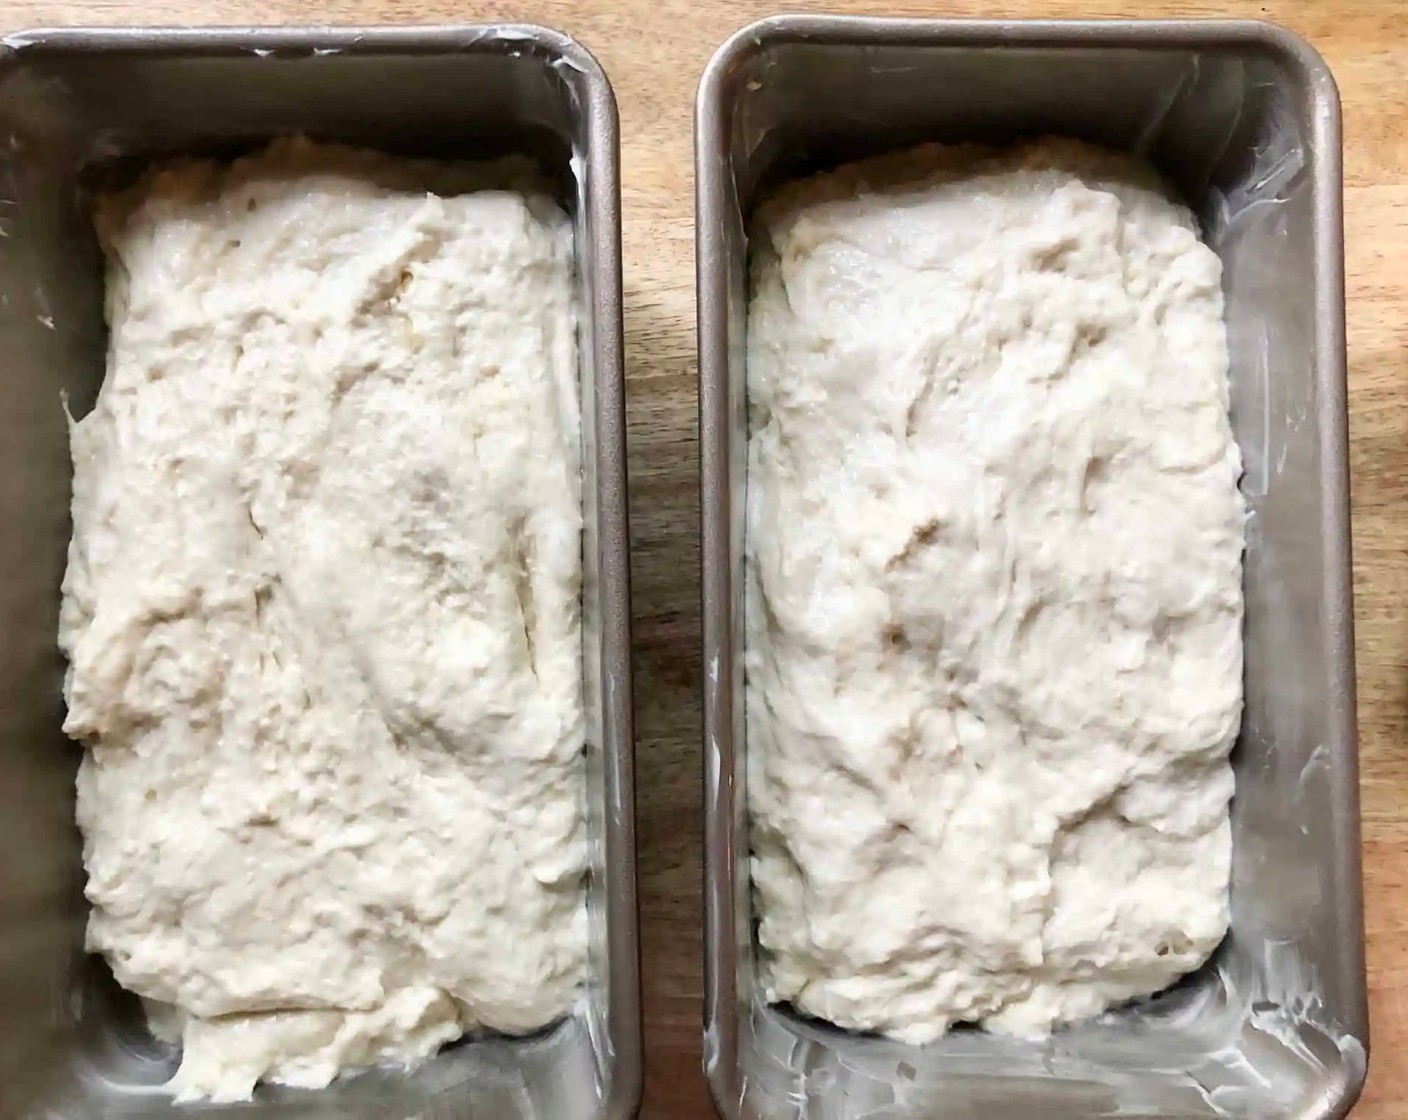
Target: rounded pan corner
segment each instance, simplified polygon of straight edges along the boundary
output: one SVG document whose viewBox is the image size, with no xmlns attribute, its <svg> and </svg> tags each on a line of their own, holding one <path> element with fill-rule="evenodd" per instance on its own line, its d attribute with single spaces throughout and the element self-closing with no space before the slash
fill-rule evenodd
<svg viewBox="0 0 1408 1120">
<path fill-rule="evenodd" d="M 1369 1042 L 1367 1033 L 1359 1038 L 1361 1049 L 1359 1062 L 1343 1062 L 1331 1084 L 1309 1101 L 1305 1109 L 1297 1111 L 1293 1114 L 1304 1120 L 1343 1120 L 1350 1115 L 1361 1097 L 1367 1079 L 1369 1052 Z"/>
<path fill-rule="evenodd" d="M 702 71 L 699 87 L 701 97 L 706 90 L 716 90 L 726 74 L 739 65 L 760 53 L 774 37 L 779 26 L 784 26 L 796 17 L 774 15 L 745 24 L 729 35 L 713 52 Z"/>
<path fill-rule="evenodd" d="M 0 36 L 0 59 L 9 59 L 35 44 L 42 43 L 58 30 L 47 26 L 39 26 L 17 29 Z"/>
<path fill-rule="evenodd" d="M 567 32 L 537 24 L 511 24 L 498 29 L 502 32 L 520 34 L 536 43 L 549 54 L 549 64 L 566 67 L 581 74 L 594 99 L 616 119 L 618 114 L 614 88 L 604 67 L 594 53 L 579 39 Z"/>
<path fill-rule="evenodd" d="M 702 71 L 696 97 L 697 117 L 701 120 L 721 110 L 729 78 L 742 67 L 772 46 L 801 40 L 822 41 L 864 40 L 867 34 L 920 23 L 938 24 L 950 21 L 934 20 L 910 20 L 893 18 L 827 14 L 784 13 L 767 16 L 741 26 L 717 47 Z"/>
<path fill-rule="evenodd" d="M 744 25 L 735 31 L 716 48 L 702 71 L 696 94 L 696 114 L 699 121 L 718 117 L 723 111 L 729 78 L 743 66 L 775 43 L 793 38 L 809 24 L 814 24 L 819 17 L 783 14 L 764 17 Z"/>
<path fill-rule="evenodd" d="M 1318 136 L 1311 153 L 1314 162 L 1337 178 L 1342 144 L 1342 112 L 1339 88 L 1330 66 L 1318 49 L 1300 34 L 1272 21 L 1256 19 L 1184 21 L 1184 27 L 1206 39 L 1206 46 L 1213 47 L 1229 43 L 1259 51 L 1267 59 L 1283 67 L 1298 90 L 1304 96 Z"/>
<path fill-rule="evenodd" d="M 703 1062 L 703 1070 L 712 1105 L 719 1120 L 746 1120 L 743 1114 L 741 1104 L 734 1096 L 731 1085 L 720 1068 L 716 1057 L 713 1061 L 706 1053 Z"/>
<path fill-rule="evenodd" d="M 4 84 L 18 66 L 22 63 L 21 57 L 22 43 L 12 43 L 8 36 L 0 40 L 0 85 Z"/>
<path fill-rule="evenodd" d="M 1321 103 L 1329 103 L 1338 111 L 1340 97 L 1337 83 L 1327 62 L 1319 50 L 1301 35 L 1280 24 L 1265 20 L 1242 20 L 1249 40 L 1260 46 L 1298 75 L 1301 84 Z"/>
<path fill-rule="evenodd" d="M 612 1087 L 600 1112 L 601 1120 L 636 1120 L 642 1104 L 643 1082 L 643 1073 L 640 1062 L 636 1059 L 628 1070 L 617 1070 L 613 1078 Z"/>
<path fill-rule="evenodd" d="M 89 33 L 82 29 L 44 24 L 17 29 L 0 36 L 0 82 L 6 81 L 15 69 L 29 60 L 26 56 L 41 55 L 50 50 L 64 51 L 76 47 L 83 48 L 88 46 L 91 40 L 107 37 L 102 30 Z"/>
</svg>

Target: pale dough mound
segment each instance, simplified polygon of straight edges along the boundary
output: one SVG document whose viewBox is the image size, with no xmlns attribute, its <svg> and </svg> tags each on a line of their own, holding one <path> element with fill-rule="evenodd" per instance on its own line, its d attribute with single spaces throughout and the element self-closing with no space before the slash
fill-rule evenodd
<svg viewBox="0 0 1408 1120">
<path fill-rule="evenodd" d="M 92 909 L 87 938 L 126 988 L 174 1007 L 185 1053 L 173 1086 L 180 1097 L 247 1098 L 258 1079 L 320 1087 L 342 1070 L 380 1062 L 415 1063 L 476 1025 L 523 1033 L 569 1011 L 585 971 L 586 941 L 580 644 L 580 482 L 572 237 L 565 215 L 535 192 L 474 190 L 471 172 L 286 141 L 232 166 L 183 161 L 102 204 L 97 220 L 109 261 L 108 373 L 95 410 L 73 426 L 73 527 L 59 639 L 70 658 L 67 731 L 89 746 L 78 777 L 78 805 Z"/>
<path fill-rule="evenodd" d="M 1163 987 L 1208 958 L 1228 928 L 1230 749 L 1240 726 L 1243 515 L 1239 453 L 1231 433 L 1219 258 L 1199 240 L 1193 218 L 1132 162 L 1071 143 L 1050 141 L 1007 152 L 933 147 L 844 169 L 791 187 L 764 209 L 756 235 L 748 340 L 747 720 L 753 875 L 764 994 L 835 1023 L 923 1043 L 961 1022 L 1032 1035 Z"/>
</svg>

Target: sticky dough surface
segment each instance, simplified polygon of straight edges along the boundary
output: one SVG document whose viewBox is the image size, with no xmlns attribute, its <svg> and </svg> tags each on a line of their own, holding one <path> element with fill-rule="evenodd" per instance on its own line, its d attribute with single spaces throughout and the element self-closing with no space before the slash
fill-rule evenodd
<svg viewBox="0 0 1408 1120">
<path fill-rule="evenodd" d="M 521 1033 L 569 1010 L 584 972 L 579 430 L 570 225 L 555 205 L 537 191 L 479 190 L 482 173 L 284 141 L 231 167 L 192 161 L 166 167 L 99 207 L 98 223 L 108 260 L 109 370 L 95 409 L 73 426 L 73 527 L 59 641 L 69 656 L 67 732 L 89 745 L 77 782 L 89 901 L 88 948 L 107 957 L 119 982 L 152 1001 L 153 1023 L 184 1041 L 177 1095 L 239 1100 L 261 1079 L 319 1087 L 341 1071 L 378 1062 L 416 1063 L 477 1024 Z"/>
<path fill-rule="evenodd" d="M 1241 714 L 1243 502 L 1237 488 L 1241 460 L 1230 427 L 1220 261 L 1146 168 L 1072 143 L 1049 141 L 1007 152 L 931 147 L 833 172 L 790 187 L 763 209 L 755 233 L 748 339 L 747 723 L 753 883 L 765 996 L 842 1025 L 924 1043 L 961 1021 L 1026 1036 L 1161 988 L 1207 959 L 1228 928 L 1230 752 Z"/>
</svg>

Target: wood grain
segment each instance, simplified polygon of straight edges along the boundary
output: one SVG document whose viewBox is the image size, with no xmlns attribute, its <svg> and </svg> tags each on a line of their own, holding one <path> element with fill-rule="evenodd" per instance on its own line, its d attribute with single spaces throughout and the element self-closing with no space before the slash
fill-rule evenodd
<svg viewBox="0 0 1408 1120">
<path fill-rule="evenodd" d="M 746 0 L 548 0 L 537 3 L 461 0 L 327 0 L 312 7 L 292 0 L 97 0 L 63 3 L 11 0 L 0 8 L 0 30 L 48 24 L 533 21 L 557 27 L 579 37 L 601 60 L 616 88 L 621 114 L 638 755 L 637 768 L 647 1070 L 643 1116 L 649 1120 L 709 1120 L 713 1115 L 698 1063 L 701 997 L 701 796 L 697 462 L 692 209 L 692 106 L 698 75 L 714 47 L 740 25 L 779 9 Z M 1301 33 L 1325 55 L 1340 85 L 1345 119 L 1346 233 L 1357 641 L 1366 895 L 1373 1043 L 1369 1083 L 1355 1120 L 1408 1118 L 1408 737 L 1408 264 L 1408 5 L 1388 0 L 1284 0 L 1278 3 L 1170 3 L 1158 10 L 1103 0 L 989 3 L 949 0 L 942 4 L 792 0 L 780 7 L 871 14 L 990 17 L 1223 16 L 1272 19 Z"/>
</svg>

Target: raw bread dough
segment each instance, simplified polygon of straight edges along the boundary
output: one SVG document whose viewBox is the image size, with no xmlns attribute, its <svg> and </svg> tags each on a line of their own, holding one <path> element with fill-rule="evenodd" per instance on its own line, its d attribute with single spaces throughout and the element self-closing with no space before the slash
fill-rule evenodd
<svg viewBox="0 0 1408 1120">
<path fill-rule="evenodd" d="M 110 347 L 107 378 L 94 411 L 73 426 L 73 526 L 59 640 L 69 656 L 67 732 L 89 745 L 77 782 L 91 913 L 87 938 L 127 989 L 176 1006 L 185 1052 L 173 1086 L 180 1098 L 247 1098 L 257 1078 L 316 1088 L 344 1069 L 382 1062 L 415 1063 L 479 1023 L 511 1033 L 535 1029 L 570 1009 L 583 976 L 586 948 L 580 648 L 580 475 L 571 228 L 556 205 L 533 191 L 472 190 L 487 173 L 286 141 L 230 167 L 195 161 L 169 166 L 101 205 L 97 222 L 108 256 Z"/>
<path fill-rule="evenodd" d="M 1206 960 L 1228 928 L 1230 748 L 1240 726 L 1243 506 L 1230 420 L 1219 258 L 1199 240 L 1192 217 L 1131 161 L 1070 143 L 1049 141 L 1007 152 L 934 147 L 848 168 L 791 187 L 764 209 L 757 231 L 748 337 L 747 718 L 753 878 L 765 996 L 834 1022 L 921 1044 L 961 1021 L 1031 1035 L 1161 988 Z"/>
</svg>

